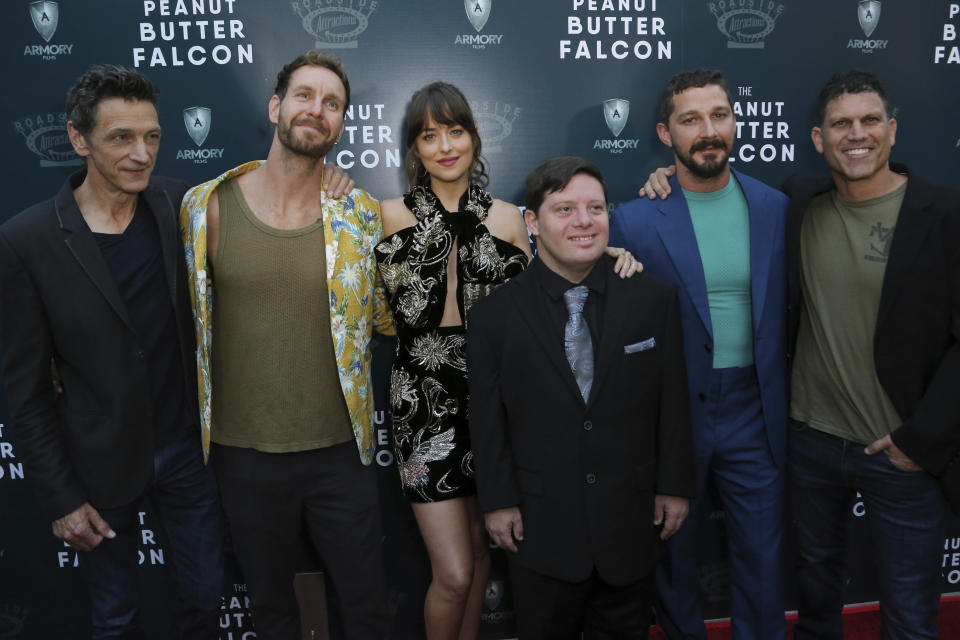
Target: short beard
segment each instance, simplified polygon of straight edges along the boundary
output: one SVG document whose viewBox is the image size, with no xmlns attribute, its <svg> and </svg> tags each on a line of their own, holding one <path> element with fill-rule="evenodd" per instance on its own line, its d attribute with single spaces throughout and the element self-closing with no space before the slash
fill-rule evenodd
<svg viewBox="0 0 960 640">
<path fill-rule="evenodd" d="M 701 179 L 712 179 L 723 173 L 729 163 L 729 152 L 726 144 L 722 139 L 716 138 L 712 140 L 700 141 L 691 146 L 690 150 L 685 155 L 675 148 L 675 154 L 680 163 L 684 166 L 695 176 Z M 702 163 L 697 163 L 693 158 L 693 153 L 708 147 L 713 147 L 726 153 L 723 158 L 712 160 L 707 160 Z"/>
<path fill-rule="evenodd" d="M 326 128 L 322 123 L 319 125 L 326 137 L 323 142 L 310 143 L 298 138 L 293 135 L 293 122 L 286 126 L 281 119 L 277 126 L 277 133 L 278 139 L 284 147 L 295 154 L 317 160 L 322 160 L 334 146 L 336 141 L 331 138 Z"/>
</svg>

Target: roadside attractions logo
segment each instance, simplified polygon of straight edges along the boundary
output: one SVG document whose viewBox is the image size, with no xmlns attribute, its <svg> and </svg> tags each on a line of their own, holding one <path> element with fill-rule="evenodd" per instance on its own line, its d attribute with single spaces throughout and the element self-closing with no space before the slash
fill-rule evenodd
<svg viewBox="0 0 960 640">
<path fill-rule="evenodd" d="M 708 4 L 709 9 L 716 19 L 718 30 L 727 37 L 727 47 L 741 49 L 762 49 L 765 45 L 765 38 L 773 32 L 777 18 L 784 12 L 784 5 L 770 0 L 719 0 Z"/>
<path fill-rule="evenodd" d="M 578 38 L 560 39 L 559 44 L 559 56 L 561 60 L 605 60 L 609 59 L 664 60 L 672 59 L 672 40 L 667 37 L 668 30 L 666 20 L 658 15 L 648 15 L 658 13 L 658 0 L 572 0 L 572 13 L 567 16 L 565 36 L 578 36 Z"/>
<path fill-rule="evenodd" d="M 469 21 L 476 31 L 476 34 L 462 34 L 455 37 L 454 44 L 469 46 L 476 50 L 485 49 L 487 45 L 500 45 L 503 34 L 480 34 L 489 19 L 492 8 L 492 0 L 464 0 L 464 8 Z"/>
<path fill-rule="evenodd" d="M 375 12 L 379 4 L 378 0 L 293 0 L 290 4 L 295 14 L 300 18 L 303 29 L 315 38 L 315 47 L 321 49 L 358 48 L 358 37 L 368 28 L 370 16 Z"/>
<path fill-rule="evenodd" d="M 483 146 L 483 153 L 497 153 L 502 151 L 502 142 L 512 134 L 514 124 L 522 112 L 522 108 L 512 104 L 490 101 L 475 101 L 470 103 L 478 129 Z"/>
<path fill-rule="evenodd" d="M 945 44 L 935 46 L 934 51 L 934 64 L 939 64 L 944 61 L 947 64 L 960 64 L 960 46 L 954 45 L 947 46 L 946 43 L 951 42 L 956 42 L 958 37 L 956 21 L 960 15 L 960 3 L 950 3 L 948 7 L 948 21 L 943 24 L 942 42 Z M 960 139 L 957 145 L 960 148 Z"/>
<path fill-rule="evenodd" d="M 183 120 L 186 131 L 195 144 L 201 148 L 195 149 L 181 149 L 177 151 L 176 160 L 191 160 L 195 164 L 206 164 L 208 160 L 223 158 L 224 148 L 203 148 L 203 144 L 210 133 L 212 122 L 212 111 L 209 107 L 195 106 L 183 110 Z"/>
<path fill-rule="evenodd" d="M 24 56 L 39 57 L 43 60 L 50 61 L 56 60 L 57 56 L 68 55 L 72 53 L 73 44 L 50 44 L 59 24 L 59 4 L 50 0 L 43 0 L 29 3 L 28 10 L 31 21 L 37 32 L 46 44 L 25 45 Z"/>
<path fill-rule="evenodd" d="M 612 154 L 621 154 L 625 150 L 637 150 L 639 143 L 639 139 L 619 138 L 627 124 L 629 116 L 630 104 L 628 100 L 619 98 L 605 100 L 602 104 L 604 120 L 613 138 L 603 139 L 599 138 L 594 141 L 593 149 L 607 151 Z"/>
<path fill-rule="evenodd" d="M 82 160 L 75 152 L 69 140 L 67 129 L 67 118 L 65 113 L 48 113 L 44 114 L 34 114 L 19 119 L 12 123 L 16 131 L 24 137 L 26 147 L 40 158 L 39 165 L 45 167 L 79 166 L 83 164 Z"/>
<path fill-rule="evenodd" d="M 870 54 L 879 49 L 886 49 L 888 44 L 889 40 L 870 39 L 870 37 L 878 27 L 880 19 L 882 6 L 880 0 L 859 0 L 857 7 L 857 16 L 860 27 L 866 39 L 849 39 L 847 49 L 857 49 L 866 54 Z"/>
<path fill-rule="evenodd" d="M 138 22 L 138 36 L 140 44 L 151 43 L 152 47 L 133 47 L 132 52 L 133 66 L 164 67 L 203 66 L 211 62 L 217 65 L 235 64 L 248 64 L 254 61 L 253 45 L 246 41 L 245 26 L 237 11 L 238 0 L 143 0 L 142 5 L 144 21 Z"/>
<path fill-rule="evenodd" d="M 0 638 L 18 638 L 24 629 L 26 619 L 31 611 L 21 605 L 7 603 L 0 610 Z"/>
</svg>

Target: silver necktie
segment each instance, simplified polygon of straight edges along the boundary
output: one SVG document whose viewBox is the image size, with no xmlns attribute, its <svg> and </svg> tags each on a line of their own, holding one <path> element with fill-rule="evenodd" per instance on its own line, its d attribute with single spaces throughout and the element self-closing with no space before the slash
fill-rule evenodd
<svg viewBox="0 0 960 640">
<path fill-rule="evenodd" d="M 592 341 L 589 328 L 583 314 L 583 309 L 589 294 L 588 286 L 578 285 L 567 290 L 563 295 L 565 304 L 569 315 L 565 328 L 564 339 L 565 354 L 585 402 L 588 400 L 594 373 L 594 362 Z"/>
</svg>

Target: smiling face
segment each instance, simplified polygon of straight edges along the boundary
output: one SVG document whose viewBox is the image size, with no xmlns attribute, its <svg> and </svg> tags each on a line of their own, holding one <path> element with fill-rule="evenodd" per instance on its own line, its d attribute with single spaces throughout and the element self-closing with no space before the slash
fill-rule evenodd
<svg viewBox="0 0 960 640">
<path fill-rule="evenodd" d="M 827 103 L 822 126 L 813 128 L 811 136 L 817 151 L 823 155 L 831 168 L 836 180 L 848 182 L 868 182 L 887 173 L 891 148 L 894 144 L 897 125 L 896 121 L 887 115 L 883 101 L 877 93 L 870 91 L 857 93 L 844 93 Z"/>
<path fill-rule="evenodd" d="M 474 162 L 474 145 L 471 135 L 463 126 L 455 123 L 449 125 L 436 122 L 432 117 L 428 117 L 422 130 L 416 140 L 415 147 L 416 154 L 434 184 L 441 182 L 453 183 L 460 182 L 468 182 Z"/>
<path fill-rule="evenodd" d="M 270 120 L 277 125 L 276 138 L 281 145 L 295 154 L 321 160 L 338 141 L 344 129 L 344 109 L 346 102 L 346 91 L 342 82 L 336 74 L 327 68 L 315 66 L 302 66 L 295 70 L 291 76 L 286 94 L 282 99 L 275 94 L 270 100 Z"/>
<path fill-rule="evenodd" d="M 527 209 L 524 215 L 528 230 L 536 239 L 538 256 L 551 270 L 572 282 L 580 282 L 588 274 L 608 245 L 609 225 L 607 205 L 602 184 L 595 178 L 582 172 L 573 176 L 564 188 L 547 194 L 536 212 Z"/>
<path fill-rule="evenodd" d="M 148 186 L 159 148 L 160 130 L 156 108 L 151 102 L 144 100 L 127 100 L 118 96 L 100 100 L 96 106 L 95 122 L 91 130 L 84 136 L 69 123 L 68 128 L 69 136 L 76 152 L 86 159 L 87 179 L 106 191 L 133 194 L 141 192 Z"/>
<path fill-rule="evenodd" d="M 658 135 L 663 143 L 672 147 L 679 166 L 681 184 L 690 181 L 711 180 L 722 177 L 724 181 L 729 172 L 729 157 L 734 145 L 736 123 L 727 94 L 721 86 L 709 84 L 702 87 L 691 87 L 674 96 L 674 108 L 667 123 L 657 123 Z"/>
</svg>

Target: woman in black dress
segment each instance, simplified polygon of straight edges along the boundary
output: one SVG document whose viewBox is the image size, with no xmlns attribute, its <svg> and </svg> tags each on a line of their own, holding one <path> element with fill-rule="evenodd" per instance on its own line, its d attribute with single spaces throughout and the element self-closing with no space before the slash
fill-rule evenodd
<svg viewBox="0 0 960 640">
<path fill-rule="evenodd" d="M 392 371 L 390 395 L 396 458 L 404 493 L 410 501 L 431 561 L 433 579 L 427 593 L 424 609 L 427 638 L 476 638 L 489 567 L 488 542 L 477 505 L 468 430 L 465 324 L 469 308 L 498 286 L 522 271 L 530 260 L 530 246 L 522 215 L 516 206 L 493 198 L 484 191 L 487 179 L 477 128 L 467 100 L 455 86 L 437 81 L 415 92 L 407 111 L 407 170 L 411 188 L 405 197 L 382 201 L 383 239 L 376 247 L 376 257 L 387 289 L 399 341 Z M 634 272 L 636 264 L 627 253 L 617 265 L 622 274 Z"/>
</svg>

